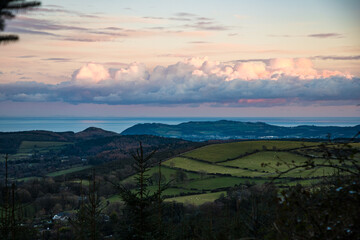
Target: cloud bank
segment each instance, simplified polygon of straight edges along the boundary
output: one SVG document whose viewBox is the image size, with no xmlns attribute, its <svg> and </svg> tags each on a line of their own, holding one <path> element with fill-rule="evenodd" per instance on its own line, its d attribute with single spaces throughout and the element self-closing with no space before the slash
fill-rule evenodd
<svg viewBox="0 0 360 240">
<path fill-rule="evenodd" d="M 123 65 L 119 68 L 108 68 L 102 64 L 89 63 L 76 70 L 70 80 L 55 85 L 36 82 L 19 82 L 0 85 L 0 101 L 46 102 L 65 102 L 74 104 L 85 103 L 96 103 L 116 105 L 131 105 L 135 104 L 150 105 L 168 105 L 187 104 L 191 105 L 208 104 L 215 106 L 260 106 L 299 105 L 345 105 L 358 104 L 360 99 L 360 78 L 352 76 L 336 71 L 325 70 L 321 71 L 314 69 L 311 60 L 302 58 L 298 59 L 273 59 L 262 61 L 239 62 L 232 64 L 227 64 L 210 60 L 206 58 L 190 58 L 168 66 L 158 66 L 150 71 L 143 63 L 133 63 Z"/>
</svg>

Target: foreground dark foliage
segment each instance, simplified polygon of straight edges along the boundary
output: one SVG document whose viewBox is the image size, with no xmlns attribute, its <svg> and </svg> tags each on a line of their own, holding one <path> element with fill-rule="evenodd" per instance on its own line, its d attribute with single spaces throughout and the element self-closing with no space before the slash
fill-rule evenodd
<svg viewBox="0 0 360 240">
<path fill-rule="evenodd" d="M 142 144 L 140 141 L 140 148 L 132 155 L 135 162 L 133 166 L 134 169 L 137 173 L 135 177 L 136 182 L 137 182 L 135 191 L 131 191 L 122 185 L 117 185 L 120 196 L 124 202 L 125 206 L 123 212 L 123 217 L 120 223 L 120 228 L 119 237 L 123 237 L 126 239 L 136 239 L 140 240 L 145 239 L 161 239 L 161 221 L 157 221 L 156 212 L 160 214 L 158 217 L 161 218 L 161 210 L 162 201 L 161 194 L 164 189 L 161 185 L 161 178 L 158 179 L 158 192 L 150 193 L 148 189 L 148 184 L 151 177 L 146 173 L 150 167 L 150 160 L 155 153 L 155 150 L 148 155 L 144 155 Z M 161 172 L 158 173 L 161 177 Z"/>
<path fill-rule="evenodd" d="M 1 0 L 0 3 L 0 31 L 4 31 L 5 27 L 5 20 L 10 20 L 14 18 L 15 18 L 15 12 L 28 9 L 34 7 L 39 6 L 41 3 L 37 1 L 15 0 Z M 16 35 L 10 34 L 1 34 L 0 37 L 0 44 L 5 43 L 17 41 L 20 38 Z"/>
<path fill-rule="evenodd" d="M 359 227 L 360 215 L 360 211 L 359 207 L 360 201 L 360 185 L 359 178 L 354 176 L 340 177 L 327 181 L 315 188 L 305 188 L 299 185 L 282 192 L 283 200 L 279 204 L 277 210 L 277 217 L 274 223 L 276 230 L 276 235 L 277 239 L 353 239 L 359 239 L 360 235 Z"/>
</svg>

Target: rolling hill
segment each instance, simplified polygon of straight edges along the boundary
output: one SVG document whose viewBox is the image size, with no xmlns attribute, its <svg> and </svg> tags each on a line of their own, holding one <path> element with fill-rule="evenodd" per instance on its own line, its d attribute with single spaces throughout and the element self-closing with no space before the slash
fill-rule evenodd
<svg viewBox="0 0 360 240">
<path fill-rule="evenodd" d="M 90 127 L 82 131 L 75 133 L 71 131 L 63 132 L 56 132 L 40 130 L 27 131 L 11 132 L 0 132 L 0 154 L 11 153 L 16 153 L 20 145 L 23 141 L 60 142 L 75 142 L 94 139 L 120 135 L 116 133 L 108 131 L 98 128 Z"/>
<path fill-rule="evenodd" d="M 155 123 L 147 123 L 135 125 L 125 130 L 120 134 L 125 135 L 151 135 L 175 138 L 179 138 L 192 141 L 202 141 L 216 139 L 266 139 L 293 138 L 297 139 L 306 138 L 314 138 L 327 139 L 330 133 L 332 138 L 350 138 L 360 131 L 360 125 L 352 127 L 330 127 L 308 126 L 286 127 L 277 126 L 259 122 L 245 122 L 221 120 L 219 121 L 188 122 L 175 125 L 171 125 Z"/>
<path fill-rule="evenodd" d="M 290 141 L 272 141 L 265 140 L 261 141 L 246 141 L 226 143 L 207 145 L 178 155 L 163 162 L 161 171 L 167 181 L 171 181 L 170 189 L 163 193 L 168 201 L 173 201 L 186 202 L 196 204 L 201 204 L 205 202 L 214 200 L 222 194 L 226 194 L 226 190 L 240 184 L 260 184 L 273 182 L 280 187 L 284 187 L 300 183 L 305 185 L 316 183 L 326 176 L 330 176 L 337 173 L 335 169 L 329 166 L 330 161 L 334 164 L 341 164 L 335 159 L 328 159 L 320 157 L 324 154 L 324 149 L 322 143 L 318 142 Z M 297 165 L 304 164 L 311 159 L 317 164 L 324 165 L 323 167 L 316 167 L 312 169 L 299 168 L 279 176 L 279 171 L 285 171 Z M 356 143 L 351 146 L 358 151 L 360 148 L 360 143 Z M 149 174 L 150 175 L 158 171 L 157 167 L 150 169 Z M 124 179 L 124 182 L 133 182 L 134 176 Z M 328 148 L 342 148 L 341 144 L 335 144 Z M 355 159 L 360 159 L 360 155 L 355 155 Z M 343 164 L 342 167 L 352 167 Z"/>
</svg>

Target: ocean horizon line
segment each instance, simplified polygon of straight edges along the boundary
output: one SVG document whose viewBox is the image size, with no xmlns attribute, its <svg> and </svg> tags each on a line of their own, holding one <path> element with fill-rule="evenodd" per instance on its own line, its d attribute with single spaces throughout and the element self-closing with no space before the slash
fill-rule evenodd
<svg viewBox="0 0 360 240">
<path fill-rule="evenodd" d="M 90 127 L 97 127 L 106 130 L 120 133 L 130 127 L 140 123 L 160 123 L 172 125 L 193 121 L 214 121 L 223 120 L 249 122 L 263 122 L 272 125 L 289 127 L 293 127 L 302 125 L 319 126 L 329 126 L 352 127 L 360 124 L 360 117 L 0 117 L 0 132 L 11 132 L 37 130 L 44 130 L 58 132 L 71 131 L 78 132 Z"/>
</svg>

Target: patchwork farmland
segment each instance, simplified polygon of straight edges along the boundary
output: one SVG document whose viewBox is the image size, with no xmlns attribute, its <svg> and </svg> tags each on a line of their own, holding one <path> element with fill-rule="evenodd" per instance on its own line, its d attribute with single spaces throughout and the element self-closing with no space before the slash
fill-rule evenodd
<svg viewBox="0 0 360 240">
<path fill-rule="evenodd" d="M 219 193 L 226 194 L 226 189 L 241 184 L 256 184 L 273 183 L 280 187 L 285 187 L 299 183 L 305 185 L 314 184 L 319 181 L 325 176 L 330 176 L 337 173 L 336 169 L 325 164 L 329 164 L 328 159 L 322 158 L 323 152 L 321 143 L 317 142 L 287 141 L 246 141 L 240 142 L 227 143 L 208 145 L 179 155 L 167 160 L 162 163 L 161 171 L 165 181 L 170 181 L 168 190 L 163 194 L 167 201 L 175 201 L 200 204 L 221 194 L 214 194 Z M 324 166 L 320 168 L 306 169 L 300 167 L 288 172 L 287 171 L 295 166 L 301 166 L 309 161 L 311 161 Z M 146 173 L 150 176 L 158 172 L 158 167 L 153 167 Z M 134 176 L 124 180 L 128 183 L 134 183 Z M 359 149 L 358 143 L 352 146 Z M 155 190 L 155 185 L 148 188 Z M 282 171 L 287 173 L 280 174 Z"/>
</svg>

